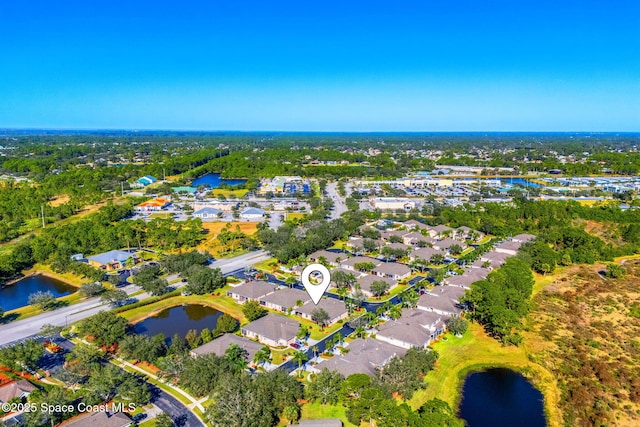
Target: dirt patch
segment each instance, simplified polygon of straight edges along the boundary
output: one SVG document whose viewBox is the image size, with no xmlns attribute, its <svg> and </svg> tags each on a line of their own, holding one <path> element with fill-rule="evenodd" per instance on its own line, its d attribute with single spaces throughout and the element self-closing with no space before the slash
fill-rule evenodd
<svg viewBox="0 0 640 427">
<path fill-rule="evenodd" d="M 57 207 L 64 204 L 69 202 L 70 200 L 70 196 L 68 195 L 59 195 L 50 200 L 49 200 L 48 204 L 52 207 Z"/>
<path fill-rule="evenodd" d="M 249 236 L 253 235 L 257 230 L 260 223 L 256 222 L 205 222 L 201 225 L 206 232 L 205 239 L 197 247 L 198 250 L 204 250 L 214 255 L 220 253 L 223 249 L 220 243 L 217 239 L 217 237 L 223 229 L 229 225 L 231 231 L 237 231 L 239 226 L 239 231 Z"/>
</svg>

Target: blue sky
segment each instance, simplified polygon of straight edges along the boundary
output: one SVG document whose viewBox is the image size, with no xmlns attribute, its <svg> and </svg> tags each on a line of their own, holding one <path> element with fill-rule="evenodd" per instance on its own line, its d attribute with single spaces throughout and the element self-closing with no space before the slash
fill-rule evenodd
<svg viewBox="0 0 640 427">
<path fill-rule="evenodd" d="M 640 2 L 633 0 L 542 0 L 302 1 L 111 1 L 107 2 L 6 0 L 0 3 L 0 127 L 131 129 L 389 131 L 640 131 Z"/>
</svg>

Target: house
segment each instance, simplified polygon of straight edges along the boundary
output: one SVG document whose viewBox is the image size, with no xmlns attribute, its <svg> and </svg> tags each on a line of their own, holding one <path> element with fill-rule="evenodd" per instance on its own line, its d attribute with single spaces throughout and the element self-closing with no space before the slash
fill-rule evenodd
<svg viewBox="0 0 640 427">
<path fill-rule="evenodd" d="M 395 280 L 401 280 L 411 275 L 411 268 L 404 264 L 397 263 L 393 262 L 387 262 L 379 265 L 372 270 L 372 273 L 380 277 L 389 278 Z"/>
<path fill-rule="evenodd" d="M 343 422 L 339 419 L 319 419 L 315 420 L 300 420 L 298 424 L 292 425 L 294 424 L 290 424 L 286 427 L 343 427 Z"/>
<path fill-rule="evenodd" d="M 346 270 L 353 271 L 353 272 L 357 271 L 355 267 L 356 264 L 365 263 L 372 263 L 376 266 L 380 265 L 381 261 L 374 258 L 367 257 L 363 256 L 358 256 L 354 257 L 348 258 L 340 262 L 340 267 Z"/>
<path fill-rule="evenodd" d="M 87 256 L 88 262 L 91 266 L 102 269 L 109 270 L 119 269 L 124 267 L 130 259 L 131 259 L 134 264 L 139 263 L 141 259 L 138 254 L 120 250 L 113 250 L 104 253 L 88 257 Z"/>
<path fill-rule="evenodd" d="M 468 290 L 474 282 L 482 280 L 486 278 L 490 271 L 485 268 L 472 268 L 465 271 L 462 275 L 458 275 L 445 278 L 442 282 L 447 285 L 454 286 L 462 287 Z"/>
<path fill-rule="evenodd" d="M 414 246 L 419 245 L 419 242 L 423 242 L 428 244 L 432 244 L 436 241 L 430 237 L 425 236 L 418 232 L 410 232 L 402 236 L 403 242 L 405 244 Z"/>
<path fill-rule="evenodd" d="M 523 243 L 515 241 L 511 240 L 512 241 L 506 241 L 499 244 L 495 247 L 493 251 L 507 254 L 513 256 L 515 256 Z"/>
<path fill-rule="evenodd" d="M 461 226 L 456 229 L 454 233 L 456 239 L 461 240 L 471 239 L 473 235 L 473 240 L 476 241 L 480 240 L 484 237 L 484 233 L 477 231 L 465 226 Z"/>
<path fill-rule="evenodd" d="M 15 381 L 11 381 L 0 386 L 0 402 L 5 403 L 17 398 L 19 399 L 23 399 L 29 396 L 37 388 L 27 380 L 22 379 Z"/>
<path fill-rule="evenodd" d="M 428 229 L 428 225 L 425 224 L 416 220 L 409 220 L 404 222 L 404 226 L 408 229 Z"/>
<path fill-rule="evenodd" d="M 433 245 L 434 248 L 446 251 L 449 251 L 451 247 L 455 245 L 459 246 L 463 251 L 467 246 L 464 242 L 450 238 L 434 242 Z"/>
<path fill-rule="evenodd" d="M 349 248 L 352 252 L 360 253 L 363 252 L 364 248 L 364 240 L 366 239 L 360 238 L 355 238 L 357 239 L 352 239 L 348 240 L 345 244 L 345 247 Z"/>
<path fill-rule="evenodd" d="M 134 182 L 130 184 L 131 189 L 132 188 L 143 188 L 149 185 L 150 184 L 154 183 L 158 180 L 156 178 L 150 175 L 147 175 L 140 178 Z"/>
<path fill-rule="evenodd" d="M 259 299 L 260 305 L 261 305 L 267 308 L 283 312 L 287 312 L 294 308 L 298 307 L 311 300 L 309 294 L 305 291 L 293 288 L 285 288 L 269 294 Z"/>
<path fill-rule="evenodd" d="M 70 256 L 70 260 L 75 261 L 80 261 L 84 260 L 84 257 L 82 253 L 77 253 L 79 254 L 74 254 Z"/>
<path fill-rule="evenodd" d="M 213 353 L 222 358 L 231 344 L 237 345 L 247 352 L 247 361 L 252 362 L 255 355 L 263 346 L 260 344 L 246 338 L 227 333 L 203 345 L 191 350 L 190 354 L 194 357 Z"/>
<path fill-rule="evenodd" d="M 440 295 L 437 293 L 428 293 L 423 295 L 418 299 L 417 308 L 426 311 L 434 312 L 443 316 L 458 315 L 462 312 L 462 307 L 457 300 L 445 295 Z M 445 286 L 440 286 L 439 288 L 445 288 Z M 462 289 L 461 287 L 456 289 Z"/>
<path fill-rule="evenodd" d="M 339 265 L 339 261 L 348 258 L 347 254 L 338 252 L 332 252 L 325 250 L 320 250 L 313 253 L 309 256 L 310 261 L 317 263 L 321 263 L 321 259 L 324 259 L 331 266 L 336 267 Z"/>
<path fill-rule="evenodd" d="M 73 418 L 60 424 L 60 427 L 127 427 L 133 424 L 132 419 L 122 412 L 111 413 L 103 411 L 96 411 L 94 412 L 84 412 Z"/>
<path fill-rule="evenodd" d="M 499 268 L 502 264 L 503 265 L 507 258 L 512 255 L 502 252 L 490 251 L 480 256 L 480 258 L 474 262 L 471 266 L 473 268 L 486 268 L 488 264 L 488 268 L 493 269 Z"/>
<path fill-rule="evenodd" d="M 252 220 L 260 219 L 264 217 L 265 213 L 265 211 L 259 208 L 251 207 L 245 209 L 240 213 L 240 217 L 243 219 Z"/>
<path fill-rule="evenodd" d="M 511 240 L 516 242 L 523 243 L 527 243 L 535 239 L 536 237 L 535 235 L 529 234 L 519 234 L 517 235 L 512 237 Z"/>
<path fill-rule="evenodd" d="M 440 255 L 445 257 L 447 253 L 441 250 L 427 247 L 425 248 L 418 249 L 408 254 L 411 261 L 413 261 L 417 259 L 421 259 L 430 262 L 432 256 L 436 255 Z"/>
<path fill-rule="evenodd" d="M 318 369 L 326 368 L 331 371 L 336 371 L 342 374 L 346 377 L 352 374 L 361 373 L 369 375 L 375 375 L 377 369 L 384 367 L 393 357 L 401 357 L 406 353 L 406 349 L 397 347 L 382 341 L 370 338 L 366 339 L 358 338 L 348 344 L 349 352 L 332 358 L 322 362 L 317 365 Z"/>
<path fill-rule="evenodd" d="M 312 302 L 308 302 L 294 311 L 296 315 L 309 320 L 313 320 L 312 315 L 313 311 L 317 309 L 323 309 L 329 316 L 328 325 L 332 325 L 342 319 L 347 318 L 349 314 L 344 302 L 331 298 L 324 298 L 319 301 L 317 305 Z"/>
<path fill-rule="evenodd" d="M 387 246 L 393 249 L 397 249 L 402 250 L 406 252 L 413 248 L 403 243 L 391 243 L 386 245 Z"/>
<path fill-rule="evenodd" d="M 450 227 L 443 225 L 438 225 L 433 227 L 429 227 L 428 230 L 429 235 L 433 238 L 440 237 L 453 234 L 454 229 Z"/>
<path fill-rule="evenodd" d="M 357 278 L 357 282 L 361 289 L 364 294 L 368 297 L 372 297 L 373 295 L 371 288 L 372 284 L 377 281 L 383 281 L 389 284 L 389 290 L 394 289 L 397 285 L 397 281 L 393 279 L 385 277 L 380 277 L 374 274 L 369 275 L 364 275 Z"/>
<path fill-rule="evenodd" d="M 389 240 L 392 236 L 395 236 L 401 238 L 402 240 L 404 236 L 410 233 L 408 230 L 403 230 L 396 229 L 394 230 L 382 230 L 381 233 L 381 239 L 385 240 Z"/>
<path fill-rule="evenodd" d="M 440 296 L 445 296 L 454 300 L 459 301 L 465 294 L 467 290 L 464 287 L 445 285 L 435 286 L 435 287 L 429 291 L 429 293 Z"/>
<path fill-rule="evenodd" d="M 218 209 L 210 207 L 205 207 L 198 210 L 193 213 L 193 217 L 203 219 L 207 219 L 218 218 L 222 213 L 222 211 Z"/>
<path fill-rule="evenodd" d="M 235 287 L 227 291 L 226 295 L 234 299 L 238 304 L 243 304 L 247 301 L 258 301 L 262 298 L 276 291 L 277 286 L 271 283 L 263 281 L 251 281 Z"/>
<path fill-rule="evenodd" d="M 287 346 L 294 342 L 300 327 L 300 323 L 292 319 L 279 315 L 270 313 L 265 316 L 254 321 L 246 325 L 241 328 L 242 335 L 255 339 L 264 344 L 273 347 L 278 347 Z"/>
<path fill-rule="evenodd" d="M 376 335 L 377 339 L 402 348 L 409 349 L 415 347 L 426 348 L 431 341 L 439 336 L 444 330 L 444 325 L 443 316 L 437 313 L 414 309 L 404 309 L 401 317 L 396 320 L 390 320 L 379 327 L 379 331 Z"/>
<path fill-rule="evenodd" d="M 150 212 L 159 211 L 167 207 L 171 202 L 170 198 L 166 197 L 161 197 L 159 198 L 151 199 L 147 201 L 141 203 L 135 206 L 135 212 Z"/>
</svg>

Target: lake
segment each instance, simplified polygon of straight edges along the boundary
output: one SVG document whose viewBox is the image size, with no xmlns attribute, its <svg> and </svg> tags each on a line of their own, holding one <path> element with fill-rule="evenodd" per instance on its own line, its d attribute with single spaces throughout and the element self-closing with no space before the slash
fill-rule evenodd
<svg viewBox="0 0 640 427">
<path fill-rule="evenodd" d="M 543 395 L 519 373 L 508 369 L 498 368 L 493 368 L 485 371 L 470 374 L 465 380 L 463 388 L 463 394 L 458 416 L 466 421 L 468 427 L 509 427 L 513 426 L 524 427 L 546 427 L 546 422 L 543 407 Z"/>
<path fill-rule="evenodd" d="M 0 289 L 0 306 L 6 311 L 11 310 L 29 305 L 28 302 L 29 295 L 39 291 L 50 291 L 56 298 L 68 295 L 75 292 L 77 288 L 58 280 L 41 275 L 35 275 L 23 279 L 13 284 Z"/>
<path fill-rule="evenodd" d="M 155 315 L 135 324 L 134 329 L 136 333 L 152 336 L 159 334 L 164 334 L 168 341 L 175 333 L 184 337 L 190 329 L 196 329 L 199 334 L 202 329 L 207 328 L 211 330 L 215 329 L 217 320 L 223 313 L 210 307 L 194 304 L 189 304 L 165 309 Z"/>
<path fill-rule="evenodd" d="M 192 181 L 191 186 L 193 187 L 197 187 L 201 185 L 206 186 L 213 189 L 218 188 L 223 184 L 234 186 L 243 184 L 247 181 L 243 179 L 221 179 L 219 173 L 208 173 Z"/>
</svg>

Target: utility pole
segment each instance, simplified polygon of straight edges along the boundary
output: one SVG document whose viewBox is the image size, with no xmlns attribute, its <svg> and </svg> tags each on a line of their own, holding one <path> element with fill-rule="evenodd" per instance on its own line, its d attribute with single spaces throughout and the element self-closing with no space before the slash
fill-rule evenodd
<svg viewBox="0 0 640 427">
<path fill-rule="evenodd" d="M 124 182 L 121 182 L 121 196 L 124 196 Z"/>
<path fill-rule="evenodd" d="M 44 205 L 41 205 L 41 212 L 42 224 L 42 228 L 45 228 L 45 224 L 44 211 Z"/>
</svg>

